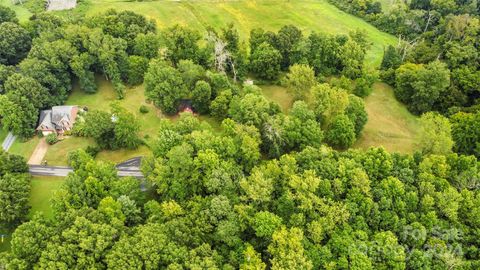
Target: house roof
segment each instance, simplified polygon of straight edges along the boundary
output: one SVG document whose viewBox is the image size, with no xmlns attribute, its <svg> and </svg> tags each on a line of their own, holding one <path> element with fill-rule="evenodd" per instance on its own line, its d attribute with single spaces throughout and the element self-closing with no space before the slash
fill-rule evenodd
<svg viewBox="0 0 480 270">
<path fill-rule="evenodd" d="M 54 124 L 53 124 L 51 119 L 52 111 L 53 110 L 42 110 L 40 113 L 40 118 L 39 125 L 38 129 L 47 130 L 55 130 Z"/>
<path fill-rule="evenodd" d="M 60 122 L 63 118 L 67 118 L 67 120 L 73 120 L 73 108 L 77 106 L 53 106 L 52 109 L 51 117 L 52 117 L 51 121 L 56 124 L 60 123 Z"/>
<path fill-rule="evenodd" d="M 75 121 L 77 114 L 78 110 L 78 106 L 55 106 L 50 110 L 44 110 L 40 112 L 39 126 L 38 126 L 37 130 L 59 130 L 63 129 L 67 124 L 71 129 L 71 124 Z"/>
</svg>

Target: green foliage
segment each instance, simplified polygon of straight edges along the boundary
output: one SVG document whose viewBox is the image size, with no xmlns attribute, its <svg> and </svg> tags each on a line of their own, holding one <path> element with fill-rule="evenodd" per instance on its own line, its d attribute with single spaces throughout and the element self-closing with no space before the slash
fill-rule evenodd
<svg viewBox="0 0 480 270">
<path fill-rule="evenodd" d="M 390 45 L 391 46 L 388 46 L 384 53 L 382 61 L 381 66 L 380 65 L 381 70 L 397 69 L 402 64 L 402 60 L 400 55 L 397 50 L 394 46 Z"/>
<path fill-rule="evenodd" d="M 147 106 L 143 105 L 142 104 L 139 108 L 139 112 L 143 114 L 145 114 L 149 112 L 149 110 Z"/>
<path fill-rule="evenodd" d="M 269 245 L 268 250 L 272 257 L 271 261 L 272 269 L 278 270 L 281 269 L 312 269 L 313 267 L 311 262 L 304 254 L 304 250 L 302 245 L 303 235 L 302 231 L 297 228 L 286 229 L 284 227 L 274 233 L 272 237 L 272 243 Z"/>
<path fill-rule="evenodd" d="M 133 50 L 135 55 L 141 56 L 150 59 L 157 57 L 158 55 L 159 50 L 160 46 L 160 38 L 155 34 L 150 32 L 146 34 L 141 33 L 136 36 L 134 40 L 134 45 Z"/>
<path fill-rule="evenodd" d="M 356 137 L 355 134 L 356 131 L 354 123 L 346 116 L 342 114 L 335 117 L 332 121 L 331 125 L 328 130 L 326 134 L 326 139 L 328 143 L 334 147 L 341 149 L 346 149 L 353 145 Z"/>
<path fill-rule="evenodd" d="M 12 65 L 16 64 L 25 57 L 30 49 L 31 43 L 31 38 L 29 34 L 25 29 L 18 25 L 12 22 L 4 22 L 0 24 L 0 64 L 5 64 Z"/>
<path fill-rule="evenodd" d="M 135 149 L 140 145 L 140 140 L 138 136 L 138 132 L 140 127 L 138 122 L 133 114 L 127 111 L 117 103 L 111 103 L 111 112 L 97 111 L 89 111 L 85 117 L 85 123 L 83 129 L 85 136 L 94 138 L 97 143 L 101 148 L 108 149 L 118 149 L 120 148 Z"/>
<path fill-rule="evenodd" d="M 154 59 L 150 64 L 147 72 L 145 75 L 145 86 L 146 96 L 157 106 L 164 112 L 169 114 L 173 114 L 177 112 L 178 100 L 185 96 L 187 90 L 182 79 L 180 72 L 174 68 L 169 66 L 162 62 Z"/>
<path fill-rule="evenodd" d="M 253 72 L 258 76 L 263 79 L 272 80 L 276 79 L 280 71 L 280 67 L 282 56 L 278 50 L 277 50 L 268 43 L 262 43 L 252 52 L 250 60 L 251 62 L 250 67 L 252 72 Z"/>
<path fill-rule="evenodd" d="M 197 81 L 195 85 L 195 87 L 192 92 L 192 105 L 195 111 L 197 111 L 200 113 L 207 113 L 210 105 L 211 93 L 211 88 L 209 84 L 207 82 L 203 81 Z"/>
<path fill-rule="evenodd" d="M 272 237 L 273 233 L 282 225 L 282 219 L 274 214 L 269 212 L 257 212 L 253 218 L 252 226 L 254 229 L 257 237 L 265 237 L 269 238 Z"/>
<path fill-rule="evenodd" d="M 474 113 L 469 113 L 459 112 L 451 117 L 452 127 L 452 137 L 455 143 L 454 146 L 455 151 L 461 154 L 469 155 L 473 155 L 480 156 L 480 112 Z"/>
<path fill-rule="evenodd" d="M 45 139 L 48 144 L 51 145 L 52 145 L 58 142 L 59 141 L 57 136 L 56 133 L 51 133 L 47 135 Z"/>
<path fill-rule="evenodd" d="M 356 137 L 358 137 L 363 129 L 368 120 L 368 115 L 365 109 L 365 105 L 363 100 L 362 99 L 358 97 L 353 95 L 349 95 L 349 101 L 348 105 L 345 110 L 345 113 L 348 117 L 354 124 Z"/>
<path fill-rule="evenodd" d="M 2 5 L 1 7 L 0 5 L 0 24 L 4 23 L 5 22 L 9 22 L 18 23 L 18 20 L 16 16 L 15 11 L 8 7 Z"/>
<path fill-rule="evenodd" d="M 226 90 L 221 92 L 220 92 L 216 98 L 212 101 L 210 105 L 210 109 L 211 115 L 219 119 L 221 119 L 225 118 L 228 114 L 230 103 L 233 97 L 232 91 L 230 90 Z"/>
<path fill-rule="evenodd" d="M 260 94 L 249 93 L 240 99 L 240 98 L 233 99 L 230 105 L 229 114 L 232 118 L 234 120 L 240 123 L 249 125 L 253 125 L 257 127 L 261 127 L 264 122 L 266 121 L 269 116 L 279 112 L 279 107 L 275 104 L 268 101 L 264 96 Z"/>
<path fill-rule="evenodd" d="M 451 133 L 451 125 L 448 119 L 438 114 L 431 112 L 429 112 L 422 115 L 420 119 L 421 127 L 419 138 L 419 147 L 424 154 L 443 154 L 445 155 L 451 152 L 454 144 Z"/>
<path fill-rule="evenodd" d="M 128 80 L 127 80 L 130 85 L 137 85 L 142 83 L 143 81 L 144 75 L 148 68 L 149 64 L 149 63 L 148 59 L 140 56 L 133 55 L 128 57 L 128 67 L 129 65 L 128 74 Z"/>
<path fill-rule="evenodd" d="M 180 60 L 191 60 L 197 63 L 200 57 L 200 50 L 198 44 L 200 38 L 200 34 L 196 31 L 189 28 L 183 27 L 179 25 L 174 26 L 169 28 L 163 33 L 165 39 L 167 50 L 166 54 L 168 59 L 174 64 L 178 64 Z"/>
<path fill-rule="evenodd" d="M 315 75 L 313 69 L 307 65 L 302 65 L 296 64 L 289 67 L 289 71 L 283 80 L 283 84 L 287 87 L 296 100 L 303 100 L 306 96 L 311 87 L 313 87 L 316 83 Z"/>
<path fill-rule="evenodd" d="M 450 83 L 450 77 L 449 72 L 444 63 L 437 61 L 426 65 L 408 63 L 399 67 L 396 72 L 396 83 L 395 94 L 398 99 L 406 104 L 411 112 L 418 114 L 429 111 L 435 108 L 436 103 L 445 92 Z"/>
<path fill-rule="evenodd" d="M 0 213 L 0 228 L 5 229 L 13 228 L 21 222 L 24 221 L 28 213 L 29 207 L 30 179 L 31 179 L 30 175 L 26 174 L 28 170 L 27 164 L 23 158 L 19 156 L 11 155 L 1 150 L 0 155 L 0 206 L 2 210 Z"/>
</svg>

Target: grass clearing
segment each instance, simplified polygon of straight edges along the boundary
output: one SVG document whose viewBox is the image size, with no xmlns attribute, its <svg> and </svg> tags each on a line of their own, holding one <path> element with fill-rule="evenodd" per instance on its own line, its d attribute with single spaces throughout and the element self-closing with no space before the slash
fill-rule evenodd
<svg viewBox="0 0 480 270">
<path fill-rule="evenodd" d="M 382 83 L 375 83 L 373 92 L 365 100 L 366 108 L 369 119 L 360 137 L 353 147 L 365 149 L 374 146 L 382 146 L 390 152 L 413 153 L 419 129 L 419 125 L 418 118 L 411 114 L 403 104 L 396 100 L 392 88 L 386 84 Z"/>
<path fill-rule="evenodd" d="M 292 106 L 294 101 L 292 96 L 290 95 L 285 87 L 276 85 L 259 85 L 262 90 L 264 96 L 266 97 L 270 100 L 277 103 L 281 108 L 284 113 L 287 113 L 288 111 Z"/>
<path fill-rule="evenodd" d="M 48 218 L 54 217 L 50 203 L 50 200 L 52 197 L 55 190 L 58 190 L 65 181 L 65 178 L 61 177 L 41 176 L 33 176 L 31 183 L 31 189 L 30 202 L 31 208 L 29 214 L 30 218 L 36 213 L 43 212 L 44 216 Z"/>
<path fill-rule="evenodd" d="M 73 17 L 83 13 L 91 15 L 105 11 L 112 8 L 121 11 L 126 10 L 133 11 L 155 20 L 160 29 L 178 24 L 195 28 L 204 33 L 208 25 L 216 28 L 224 27 L 229 23 L 233 23 L 238 29 L 243 40 L 247 39 L 251 29 L 261 27 L 267 30 L 278 31 L 283 25 L 292 24 L 300 28 L 306 33 L 313 31 L 324 32 L 335 34 L 348 34 L 350 30 L 361 29 L 366 31 L 369 39 L 372 43 L 372 47 L 367 54 L 366 60 L 368 64 L 379 65 L 381 61 L 384 45 L 395 44 L 396 40 L 393 36 L 382 32 L 363 20 L 340 10 L 325 0 L 309 0 L 287 1 L 278 0 L 236 1 L 156 1 L 134 2 L 111 0 L 92 0 L 71 11 L 63 11 L 58 13 L 65 16 Z"/>
</svg>

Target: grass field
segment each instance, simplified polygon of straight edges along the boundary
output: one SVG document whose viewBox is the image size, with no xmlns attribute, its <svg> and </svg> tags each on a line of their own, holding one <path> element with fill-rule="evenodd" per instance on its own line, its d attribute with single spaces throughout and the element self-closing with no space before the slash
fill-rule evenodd
<svg viewBox="0 0 480 270">
<path fill-rule="evenodd" d="M 371 146 L 382 146 L 389 151 L 393 152 L 408 153 L 412 153 L 414 150 L 419 124 L 418 119 L 409 112 L 405 106 L 395 99 L 392 88 L 384 83 L 375 83 L 373 93 L 365 99 L 366 107 L 369 119 L 363 131 L 361 136 L 354 146 L 358 148 L 367 148 Z"/>
<path fill-rule="evenodd" d="M 98 0 L 91 0 L 72 11 L 63 11 L 58 13 L 70 17 L 83 13 L 90 15 L 105 11 L 112 8 L 118 10 L 130 10 L 144 15 L 155 20 L 161 29 L 175 24 L 179 24 L 195 28 L 202 32 L 209 26 L 220 28 L 232 22 L 238 29 L 243 40 L 247 39 L 251 29 L 259 27 L 269 30 L 278 31 L 283 25 L 292 24 L 307 32 L 315 31 L 336 34 L 348 34 L 350 30 L 361 29 L 365 30 L 373 46 L 368 52 L 366 61 L 371 64 L 379 65 L 382 57 L 384 45 L 393 44 L 397 41 L 393 36 L 382 32 L 361 19 L 346 13 L 338 9 L 324 0 L 299 0 L 295 1 L 279 0 L 273 0 L 213 1 L 150 1 L 140 2 L 136 1 Z"/>
<path fill-rule="evenodd" d="M 31 207 L 29 215 L 31 218 L 35 213 L 42 212 L 47 217 L 49 218 L 53 216 L 52 210 L 50 204 L 50 200 L 55 190 L 58 190 L 64 182 L 66 178 L 60 177 L 36 176 L 32 177 L 30 202 Z"/>
</svg>

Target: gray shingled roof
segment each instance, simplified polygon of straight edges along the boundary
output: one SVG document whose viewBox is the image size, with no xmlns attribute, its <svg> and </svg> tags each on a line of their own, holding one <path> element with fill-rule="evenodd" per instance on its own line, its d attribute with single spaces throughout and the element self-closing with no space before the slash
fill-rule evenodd
<svg viewBox="0 0 480 270">
<path fill-rule="evenodd" d="M 71 120 L 71 116 L 72 108 L 75 106 L 55 106 L 53 107 L 52 108 L 52 114 L 51 112 L 52 118 L 52 122 L 56 124 L 58 124 L 66 115 L 67 119 Z"/>
</svg>

